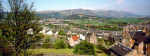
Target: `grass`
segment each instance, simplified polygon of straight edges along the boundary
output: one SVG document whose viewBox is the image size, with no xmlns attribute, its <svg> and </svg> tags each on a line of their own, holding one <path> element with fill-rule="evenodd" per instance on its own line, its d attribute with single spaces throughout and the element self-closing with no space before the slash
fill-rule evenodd
<svg viewBox="0 0 150 56">
<path fill-rule="evenodd" d="M 95 47 L 95 49 L 97 56 L 109 56 L 101 50 L 99 50 L 99 49 Z M 100 52 L 100 53 L 99 54 L 99 52 Z"/>
<path fill-rule="evenodd" d="M 29 52 L 33 52 L 33 54 L 46 53 L 52 53 L 65 54 L 73 54 L 73 50 L 75 49 L 30 49 Z"/>
<path fill-rule="evenodd" d="M 52 53 L 65 54 L 75 54 L 73 53 L 74 49 L 70 49 L 66 48 L 67 49 L 31 49 L 27 52 L 32 52 L 33 54 L 46 53 Z M 109 56 L 101 50 L 100 50 L 95 47 L 96 54 L 99 56 Z M 100 52 L 100 53 L 99 54 L 99 52 Z"/>
<path fill-rule="evenodd" d="M 112 19 L 114 20 L 109 20 L 105 22 L 120 22 L 133 23 L 138 23 L 143 21 L 136 19 Z"/>
<path fill-rule="evenodd" d="M 116 26 L 116 24 L 104 23 L 99 23 L 99 21 L 93 20 L 91 21 L 76 21 L 72 22 L 72 23 L 84 25 L 86 24 L 90 24 L 95 26 L 102 25 L 100 26 L 108 25 L 112 25 Z"/>
<path fill-rule="evenodd" d="M 76 26 L 69 25 L 70 28 L 74 28 Z"/>
</svg>

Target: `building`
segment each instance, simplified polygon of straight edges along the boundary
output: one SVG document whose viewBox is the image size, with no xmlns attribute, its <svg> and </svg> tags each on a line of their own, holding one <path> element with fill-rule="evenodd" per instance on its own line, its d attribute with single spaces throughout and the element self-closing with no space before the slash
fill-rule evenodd
<svg viewBox="0 0 150 56">
<path fill-rule="evenodd" d="M 53 33 L 51 30 L 46 33 L 47 34 L 52 35 Z"/>
<path fill-rule="evenodd" d="M 149 49 L 149 44 L 148 39 L 150 38 L 149 34 L 149 30 L 146 28 L 145 28 L 141 31 L 135 31 L 137 30 L 133 31 L 129 31 L 125 30 L 122 35 L 122 37 L 125 37 L 125 44 L 124 45 L 126 46 L 134 49 L 137 50 L 138 53 L 136 54 L 141 55 L 148 55 L 147 51 L 148 53 L 149 51 L 150 47 Z"/>
<path fill-rule="evenodd" d="M 94 34 L 88 33 L 85 35 L 85 40 L 90 43 L 97 44 L 97 38 L 95 34 L 93 33 Z"/>
<path fill-rule="evenodd" d="M 113 41 L 114 39 L 114 37 L 120 37 L 122 35 L 122 31 L 111 31 L 110 36 L 110 38 L 109 39 Z"/>
<path fill-rule="evenodd" d="M 109 48 L 110 52 L 110 56 L 137 56 L 137 51 L 130 48 L 126 46 L 121 44 L 122 43 L 116 43 L 114 44 Z"/>
<path fill-rule="evenodd" d="M 120 37 L 116 36 L 115 38 L 114 36 L 114 41 L 118 42 L 124 45 L 125 45 L 125 37 Z"/>
<path fill-rule="evenodd" d="M 76 45 L 80 43 L 80 40 L 78 36 L 77 35 L 73 35 L 75 36 L 70 36 L 72 37 L 68 38 L 69 44 L 71 47 L 75 47 Z"/>
</svg>

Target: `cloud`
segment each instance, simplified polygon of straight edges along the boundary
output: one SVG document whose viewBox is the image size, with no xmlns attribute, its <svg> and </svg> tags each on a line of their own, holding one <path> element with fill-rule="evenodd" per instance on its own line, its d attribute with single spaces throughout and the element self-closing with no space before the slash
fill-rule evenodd
<svg viewBox="0 0 150 56">
<path fill-rule="evenodd" d="M 109 0 L 112 1 L 114 0 Z"/>
<path fill-rule="evenodd" d="M 124 4 L 124 1 L 122 0 L 117 0 L 117 3 L 120 4 Z"/>
</svg>

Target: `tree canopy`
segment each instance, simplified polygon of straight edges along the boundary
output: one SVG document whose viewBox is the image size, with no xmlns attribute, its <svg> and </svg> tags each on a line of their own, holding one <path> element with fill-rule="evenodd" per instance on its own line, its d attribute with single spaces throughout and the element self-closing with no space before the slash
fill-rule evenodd
<svg viewBox="0 0 150 56">
<path fill-rule="evenodd" d="M 28 5 L 24 0 L 8 0 L 9 8 L 10 8 L 10 12 L 8 12 L 7 17 L 5 19 L 5 23 L 1 25 L 4 26 L 0 28 L 2 31 L 1 30 L 3 38 L 2 39 L 3 41 L 1 42 L 7 41 L 5 42 L 9 44 L 4 44 L 4 46 L 8 46 L 12 48 L 11 51 L 16 52 L 13 54 L 10 55 L 16 55 L 21 56 L 21 53 L 25 54 L 23 55 L 26 56 L 28 55 L 27 50 L 31 45 L 31 44 L 36 42 L 40 40 L 43 36 L 42 34 L 39 34 L 39 31 L 43 30 L 42 29 L 38 23 L 38 20 L 41 18 L 37 17 L 36 18 L 36 14 L 34 10 L 33 9 L 33 3 L 32 5 Z M 33 34 L 29 34 L 26 32 L 30 29 L 33 29 Z M 3 52 L 2 55 L 4 55 Z"/>
<path fill-rule="evenodd" d="M 92 43 L 89 43 L 85 41 L 81 42 L 77 45 L 76 46 L 74 51 L 73 52 L 74 54 L 85 55 L 95 55 L 95 51 L 94 46 Z"/>
<path fill-rule="evenodd" d="M 58 31 L 58 35 L 66 35 L 66 34 L 63 30 L 59 30 L 61 31 Z"/>
</svg>

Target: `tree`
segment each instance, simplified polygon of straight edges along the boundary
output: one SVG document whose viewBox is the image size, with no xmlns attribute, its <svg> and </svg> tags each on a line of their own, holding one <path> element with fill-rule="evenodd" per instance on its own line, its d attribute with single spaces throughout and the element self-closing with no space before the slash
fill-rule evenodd
<svg viewBox="0 0 150 56">
<path fill-rule="evenodd" d="M 42 48 L 49 48 L 51 44 L 50 42 L 50 38 L 46 38 L 44 41 L 43 45 L 42 43 Z"/>
<path fill-rule="evenodd" d="M 65 44 L 63 40 L 59 40 L 61 41 L 56 41 L 55 45 L 54 43 L 54 48 L 57 49 L 64 49 L 65 48 Z"/>
<path fill-rule="evenodd" d="M 61 31 L 58 31 L 58 35 L 66 35 L 66 34 L 63 30 L 59 30 Z"/>
<path fill-rule="evenodd" d="M 10 49 L 8 44 L 10 44 L 5 40 L 8 40 L 4 37 L 6 36 L 3 36 L 2 32 L 2 28 L 8 29 L 4 27 L 6 26 L 1 23 L 0 24 L 0 56 L 10 56 L 13 52 L 10 50 L 8 49 Z M 3 18 L 4 20 L 4 13 L 2 3 L 2 1 L 0 1 L 0 22 Z"/>
<path fill-rule="evenodd" d="M 2 3 L 2 1 L 0 1 L 0 20 L 4 18 L 4 13 Z"/>
<path fill-rule="evenodd" d="M 12 55 L 19 55 L 23 52 L 24 52 L 24 56 L 27 56 L 28 55 L 27 51 L 29 47 L 30 48 L 31 45 L 36 42 L 40 40 L 43 36 L 42 34 L 39 34 L 39 31 L 43 30 L 42 29 L 38 23 L 38 20 L 41 18 L 37 17 L 36 18 L 35 11 L 33 9 L 33 3 L 30 7 L 27 3 L 26 4 L 24 0 L 8 0 L 8 3 L 10 8 L 10 12 L 8 13 L 6 18 L 5 21 L 4 27 L 0 28 L 2 29 L 2 36 L 4 36 L 4 39 L 5 37 L 7 44 L 8 42 L 7 46 L 8 44 L 12 49 L 13 52 L 16 52 Z M 33 34 L 27 34 L 27 30 L 30 30 L 28 29 L 33 29 Z"/>
<path fill-rule="evenodd" d="M 73 52 L 74 54 L 85 55 L 95 55 L 95 51 L 94 46 L 92 43 L 89 43 L 85 41 L 81 42 L 79 42 L 81 43 L 76 46 L 74 51 Z"/>
<path fill-rule="evenodd" d="M 46 38 L 44 42 L 45 43 L 50 43 L 50 38 Z"/>
</svg>

